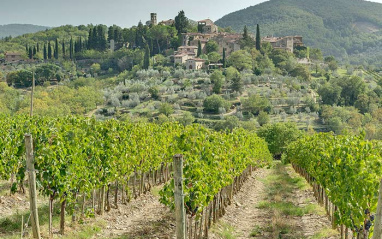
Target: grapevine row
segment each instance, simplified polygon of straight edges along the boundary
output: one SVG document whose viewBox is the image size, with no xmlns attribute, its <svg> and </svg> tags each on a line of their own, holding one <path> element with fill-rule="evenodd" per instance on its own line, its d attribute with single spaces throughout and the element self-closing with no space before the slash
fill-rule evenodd
<svg viewBox="0 0 382 239">
<path fill-rule="evenodd" d="M 51 203 L 55 200 L 60 200 L 61 208 L 70 207 L 75 215 L 80 195 L 85 206 L 85 199 L 91 196 L 93 200 L 93 208 L 95 213 L 94 199 L 99 189 L 99 213 L 102 214 L 105 207 L 110 207 L 108 202 L 109 190 L 113 184 L 118 195 L 118 187 L 122 187 L 122 195 L 129 198 L 132 194 L 140 193 L 146 190 L 146 181 L 150 185 L 157 182 L 157 177 L 164 177 L 158 181 L 164 182 L 169 179 L 169 173 L 173 154 L 183 154 L 185 159 L 184 173 L 185 201 L 190 214 L 200 216 L 204 208 L 210 204 L 221 190 L 234 182 L 249 167 L 258 167 L 263 166 L 271 162 L 271 156 L 265 142 L 254 134 L 243 130 L 238 130 L 228 133 L 215 132 L 198 125 L 184 127 L 176 123 L 169 123 L 161 125 L 146 123 L 133 123 L 110 120 L 102 122 L 92 119 L 77 117 L 53 118 L 44 117 L 10 116 L 2 116 L 0 122 L 0 178 L 6 180 L 16 177 L 16 182 L 12 185 L 14 190 L 18 185 L 23 191 L 23 182 L 26 174 L 25 163 L 24 133 L 31 133 L 34 141 L 35 166 L 39 189 L 41 194 L 48 197 Z M 173 182 L 167 184 L 161 192 L 161 201 L 172 208 L 173 202 Z"/>
<path fill-rule="evenodd" d="M 372 224 L 374 217 L 371 213 L 376 211 L 378 200 L 378 193 L 382 170 L 381 143 L 374 141 L 366 141 L 360 136 L 336 136 L 322 133 L 310 136 L 306 136 L 288 146 L 287 157 L 294 165 L 303 170 L 313 183 L 316 186 L 324 189 L 324 195 L 335 205 L 336 209 L 334 220 L 335 225 L 343 225 L 350 229 L 354 235 L 360 235 L 372 234 Z"/>
</svg>

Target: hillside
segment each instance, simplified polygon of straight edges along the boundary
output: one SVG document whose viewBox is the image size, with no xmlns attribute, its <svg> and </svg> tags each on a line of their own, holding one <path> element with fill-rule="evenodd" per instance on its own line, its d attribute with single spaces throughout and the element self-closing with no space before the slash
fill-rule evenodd
<svg viewBox="0 0 382 239">
<path fill-rule="evenodd" d="M 64 39 L 67 43 L 70 39 L 70 37 L 80 37 L 80 36 L 84 38 L 88 36 L 88 27 L 83 25 L 77 27 L 69 25 L 62 26 L 48 29 L 44 28 L 43 31 L 32 33 L 23 34 L 23 35 L 15 37 L 10 40 L 6 40 L 0 41 L 0 54 L 8 51 L 25 52 L 25 45 L 36 45 L 37 42 L 41 44 L 48 41 L 54 41 L 58 38 L 59 39 Z"/>
<path fill-rule="evenodd" d="M 272 0 L 235 12 L 228 14 L 215 22 L 221 27 L 231 27 L 236 31 L 240 32 L 246 24 L 251 31 L 255 33 L 256 24 L 260 24 L 262 36 L 271 35 L 277 36 L 290 35 L 302 35 L 306 44 L 313 47 L 321 48 L 326 55 L 332 55 L 345 60 L 349 59 L 352 63 L 361 64 L 365 62 L 382 65 L 382 61 L 377 59 L 382 55 L 382 4 L 369 2 L 358 0 Z"/>
<path fill-rule="evenodd" d="M 14 37 L 22 35 L 28 33 L 33 33 L 41 31 L 43 31 L 49 28 L 50 27 L 34 25 L 30 24 L 9 24 L 7 25 L 0 25 L 0 38 L 2 38 L 10 36 Z"/>
</svg>

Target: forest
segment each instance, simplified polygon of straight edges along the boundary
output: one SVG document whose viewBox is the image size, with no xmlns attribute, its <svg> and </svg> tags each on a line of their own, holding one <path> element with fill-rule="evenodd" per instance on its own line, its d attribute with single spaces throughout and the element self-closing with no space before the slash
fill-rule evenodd
<svg viewBox="0 0 382 239">
<path fill-rule="evenodd" d="M 230 27 L 236 31 L 240 31 L 245 25 L 249 26 L 249 30 L 254 33 L 256 29 L 256 24 L 262 25 L 263 30 L 262 34 L 272 36 L 298 35 L 303 36 L 307 44 L 312 47 L 319 48 L 323 51 L 324 55 L 333 55 L 345 63 L 367 66 L 381 67 L 382 63 L 380 59 L 381 55 L 382 4 L 365 1 L 350 0 L 318 1 L 310 0 L 306 1 L 302 0 L 289 0 L 285 1 L 277 0 L 269 1 L 235 12 L 229 14 L 216 21 L 216 24 L 221 27 Z"/>
</svg>

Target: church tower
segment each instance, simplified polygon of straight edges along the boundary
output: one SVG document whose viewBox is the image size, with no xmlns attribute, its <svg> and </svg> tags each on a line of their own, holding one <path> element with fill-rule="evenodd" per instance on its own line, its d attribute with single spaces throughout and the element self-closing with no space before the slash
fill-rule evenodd
<svg viewBox="0 0 382 239">
<path fill-rule="evenodd" d="M 157 25 L 157 13 L 151 13 L 151 23 L 153 26 Z"/>
</svg>

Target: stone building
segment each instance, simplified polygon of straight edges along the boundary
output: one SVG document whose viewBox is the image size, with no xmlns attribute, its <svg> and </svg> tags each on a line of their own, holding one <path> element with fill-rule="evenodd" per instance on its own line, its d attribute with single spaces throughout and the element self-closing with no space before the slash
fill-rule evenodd
<svg viewBox="0 0 382 239">
<path fill-rule="evenodd" d="M 202 69 L 205 65 L 206 60 L 198 58 L 191 58 L 193 59 L 188 59 L 186 62 L 186 69 L 191 70 L 198 70 Z"/>
<path fill-rule="evenodd" d="M 234 52 L 240 50 L 240 40 L 242 39 L 242 35 L 240 34 L 236 34 L 220 33 L 213 38 L 211 39 L 217 42 L 219 46 L 219 53 L 222 55 L 224 48 L 226 51 L 226 56 L 228 56 Z"/>
<path fill-rule="evenodd" d="M 17 62 L 23 60 L 22 55 L 21 53 L 13 52 L 6 52 L 5 55 L 5 61 L 8 62 Z"/>
<path fill-rule="evenodd" d="M 174 64 L 182 64 L 186 63 L 187 60 L 190 59 L 188 55 L 185 53 L 176 53 L 178 54 L 174 55 Z"/>
<path fill-rule="evenodd" d="M 175 20 L 171 19 L 167 20 L 164 20 L 160 22 L 159 21 L 159 25 L 172 26 L 175 24 Z"/>
<path fill-rule="evenodd" d="M 211 34 L 218 33 L 218 28 L 214 23 L 213 21 L 209 19 L 205 19 L 205 20 L 198 21 L 198 32 L 202 33 Z"/>
<path fill-rule="evenodd" d="M 182 46 L 178 47 L 178 52 L 186 53 L 197 54 L 198 48 L 198 46 L 196 46 L 190 45 L 192 46 L 185 45 L 187 46 Z"/>
<path fill-rule="evenodd" d="M 151 24 L 155 26 L 156 24 L 157 26 L 157 13 L 151 13 L 150 17 L 151 15 Z"/>
<path fill-rule="evenodd" d="M 182 33 L 182 45 L 184 46 L 188 45 L 193 46 L 198 46 L 198 44 L 199 40 L 202 44 L 202 49 L 204 44 L 217 35 L 218 34 L 212 34 L 194 33 Z"/>
<path fill-rule="evenodd" d="M 276 37 L 268 36 L 264 38 L 263 37 L 262 42 L 269 42 L 275 50 L 276 49 L 281 49 L 289 51 L 293 53 L 295 48 L 298 46 L 302 46 L 304 45 L 303 43 L 302 36 L 294 36 Z"/>
</svg>

